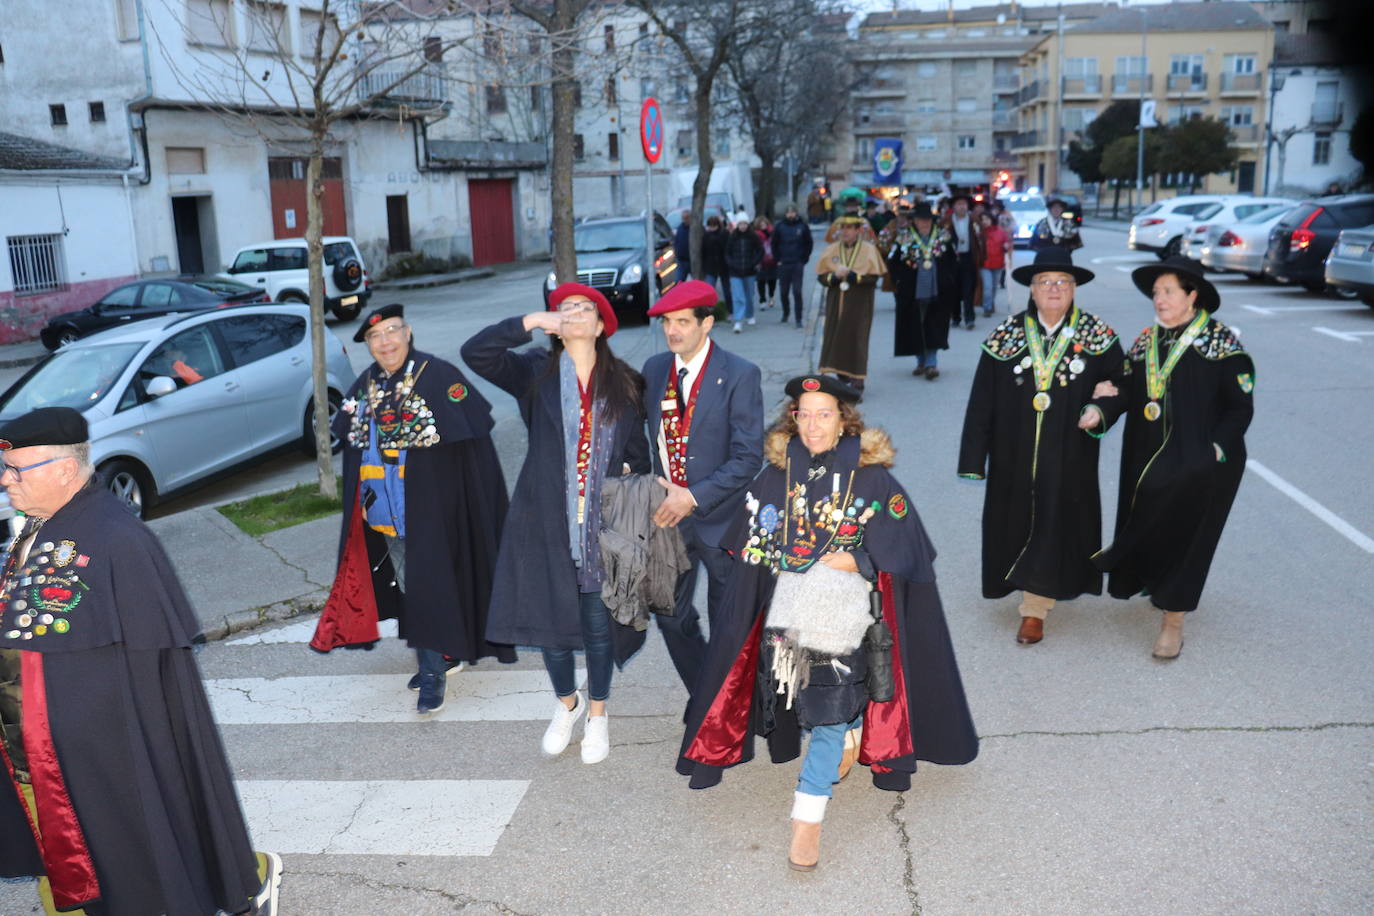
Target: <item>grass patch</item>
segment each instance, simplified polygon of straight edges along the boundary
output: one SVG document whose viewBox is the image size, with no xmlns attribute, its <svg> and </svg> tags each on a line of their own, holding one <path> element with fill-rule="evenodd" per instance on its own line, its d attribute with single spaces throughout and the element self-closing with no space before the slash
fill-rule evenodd
<svg viewBox="0 0 1374 916">
<path fill-rule="evenodd" d="M 324 517 L 341 511 L 341 501 L 338 497 L 326 498 L 319 495 L 318 483 L 306 483 L 287 490 L 262 495 L 218 507 L 218 511 L 249 535 L 257 537 L 276 530 Z"/>
</svg>

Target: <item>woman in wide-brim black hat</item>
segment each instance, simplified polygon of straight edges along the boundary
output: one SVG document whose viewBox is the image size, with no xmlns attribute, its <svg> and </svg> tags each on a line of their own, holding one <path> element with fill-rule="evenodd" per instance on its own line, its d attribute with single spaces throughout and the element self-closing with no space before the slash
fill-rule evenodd
<svg viewBox="0 0 1374 916">
<path fill-rule="evenodd" d="M 1123 599 L 1147 592 L 1153 605 L 1165 613 L 1153 653 L 1156 658 L 1173 659 L 1181 652 L 1183 615 L 1196 609 L 1222 531 L 1240 483 L 1246 460 L 1244 435 L 1253 415 L 1254 363 L 1235 333 L 1213 316 L 1221 306 L 1218 291 L 1191 261 L 1176 255 L 1163 262 L 1137 268 L 1131 276 L 1137 287 L 1153 301 L 1156 321 L 1139 335 L 1128 355 L 1123 386 L 1128 402 L 1114 543 L 1096 557 L 1098 566 L 1109 573 L 1109 593 Z"/>
<path fill-rule="evenodd" d="M 1091 560 L 1101 544 L 1101 515 L 1098 482 L 1099 439 L 1120 413 L 1124 399 L 1118 395 L 1094 393 L 1098 383 L 1119 376 L 1125 358 L 1114 330 L 1076 304 L 1077 288 L 1093 280 L 1093 272 L 1074 265 L 1068 251 L 1051 247 L 1037 252 L 1034 263 L 1013 270 L 1013 278 L 1032 290 L 1028 307 L 1003 321 L 985 341 L 967 407 L 958 465 L 960 477 L 987 481 L 982 529 L 982 593 L 993 600 L 1020 590 L 1018 643 L 1031 646 L 1043 639 L 1045 619 L 1056 601 L 1102 592 L 1102 576 Z"/>
</svg>

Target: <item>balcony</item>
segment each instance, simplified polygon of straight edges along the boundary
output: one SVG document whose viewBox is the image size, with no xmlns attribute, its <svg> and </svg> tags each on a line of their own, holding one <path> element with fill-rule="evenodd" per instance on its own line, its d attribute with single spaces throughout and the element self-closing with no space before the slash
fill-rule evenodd
<svg viewBox="0 0 1374 916">
<path fill-rule="evenodd" d="M 1017 162 L 1017 158 L 1016 154 L 1008 150 L 1003 149 L 1001 150 L 995 150 L 992 155 L 993 162 L 1000 165 L 1009 165 Z"/>
<path fill-rule="evenodd" d="M 1012 140 L 1012 149 L 1023 149 L 1042 145 L 1044 138 L 1041 131 L 1027 131 L 1016 134 Z"/>
<path fill-rule="evenodd" d="M 360 99 L 373 99 L 375 104 L 382 107 L 405 105 L 416 107 L 436 107 L 448 101 L 448 89 L 444 69 L 440 64 L 429 64 L 422 71 L 406 76 L 406 69 L 368 71 L 360 75 L 358 91 Z"/>
<path fill-rule="evenodd" d="M 1319 102 L 1313 104 L 1311 112 L 1311 122 L 1313 126 L 1328 127 L 1339 126 L 1343 119 L 1343 107 L 1340 101 L 1333 102 Z"/>
<path fill-rule="evenodd" d="M 1195 94 L 1206 94 L 1208 81 L 1207 74 L 1203 73 L 1196 73 L 1192 74 L 1169 74 L 1167 81 L 1167 93 L 1184 95 Z"/>
<path fill-rule="evenodd" d="M 1062 83 L 1062 91 L 1065 97 L 1101 97 L 1101 76 L 1094 74 L 1078 77 L 1064 77 Z"/>
<path fill-rule="evenodd" d="M 995 93 L 1014 93 L 1018 91 L 1019 87 L 1019 77 L 1014 73 L 1004 73 L 1000 74 L 995 74 L 993 80 L 993 88 Z"/>
<path fill-rule="evenodd" d="M 900 132 L 906 127 L 906 120 L 904 116 L 894 113 L 869 113 L 867 114 L 857 114 L 854 119 L 853 128 L 854 133 L 867 134 L 881 133 L 895 131 Z"/>
<path fill-rule="evenodd" d="M 854 89 L 852 95 L 857 98 L 881 98 L 904 97 L 907 92 L 905 81 L 895 77 L 872 77 Z"/>
<path fill-rule="evenodd" d="M 994 109 L 992 116 L 992 126 L 994 130 L 1010 130 L 1016 128 L 1017 120 L 1015 113 L 1009 109 Z"/>
<path fill-rule="evenodd" d="M 1245 125 L 1230 125 L 1230 129 L 1234 135 L 1236 143 L 1252 144 L 1258 142 L 1260 134 L 1260 125 L 1254 124 L 1249 124 Z"/>
<path fill-rule="evenodd" d="M 1017 93 L 1016 100 L 1018 105 L 1024 105 L 1040 97 L 1041 95 L 1041 82 L 1037 79 L 1022 87 Z"/>
<path fill-rule="evenodd" d="M 1153 83 L 1152 74 L 1119 74 L 1113 74 L 1112 91 L 1114 96 L 1134 97 L 1143 94 L 1150 94 L 1153 90 Z"/>
<path fill-rule="evenodd" d="M 1261 75 L 1257 73 L 1222 73 L 1221 94 L 1259 94 L 1261 87 Z"/>
</svg>

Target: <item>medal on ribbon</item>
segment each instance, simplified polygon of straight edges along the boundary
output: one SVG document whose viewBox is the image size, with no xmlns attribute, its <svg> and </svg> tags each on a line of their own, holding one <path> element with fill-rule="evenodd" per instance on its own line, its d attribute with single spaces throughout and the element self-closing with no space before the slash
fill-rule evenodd
<svg viewBox="0 0 1374 916">
<path fill-rule="evenodd" d="M 1192 344 L 1209 319 L 1208 311 L 1200 310 L 1181 335 L 1172 345 L 1162 367 L 1159 360 L 1159 324 L 1151 325 L 1150 340 L 1146 350 L 1146 378 L 1148 402 L 1143 409 L 1145 420 L 1152 422 L 1157 421 L 1162 415 L 1163 410 L 1160 402 L 1164 395 L 1168 380 L 1182 356 Z"/>
<path fill-rule="evenodd" d="M 1032 408 L 1041 413 L 1049 409 L 1053 398 L 1047 393 L 1053 380 L 1054 370 L 1066 353 L 1075 334 L 1079 313 L 1075 305 L 1069 316 L 1066 326 L 1057 333 L 1048 355 L 1045 351 L 1045 342 L 1036 318 L 1028 313 L 1024 319 L 1025 332 L 1037 391 L 1032 400 Z"/>
</svg>

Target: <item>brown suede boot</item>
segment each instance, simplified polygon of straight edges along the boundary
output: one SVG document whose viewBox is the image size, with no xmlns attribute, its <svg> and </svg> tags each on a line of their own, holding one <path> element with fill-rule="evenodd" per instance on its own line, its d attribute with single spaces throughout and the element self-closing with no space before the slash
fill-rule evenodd
<svg viewBox="0 0 1374 916">
<path fill-rule="evenodd" d="M 1164 611 L 1160 632 L 1152 652 L 1154 658 L 1162 660 L 1171 660 L 1177 658 L 1181 652 L 1183 641 L 1182 629 L 1185 612 Z"/>
<path fill-rule="evenodd" d="M 794 870 L 806 872 L 815 871 L 819 858 L 819 843 L 822 824 L 792 819 L 792 836 L 788 856 L 789 866 Z"/>
</svg>

